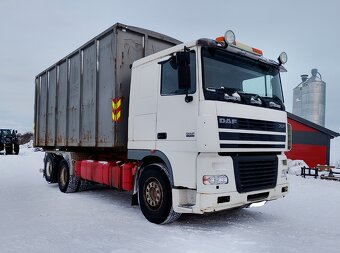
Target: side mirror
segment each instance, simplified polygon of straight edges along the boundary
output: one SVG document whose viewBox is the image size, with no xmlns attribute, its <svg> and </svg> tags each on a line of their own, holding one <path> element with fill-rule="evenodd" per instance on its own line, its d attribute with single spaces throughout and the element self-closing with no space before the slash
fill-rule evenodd
<svg viewBox="0 0 340 253">
<path fill-rule="evenodd" d="M 176 59 L 178 70 L 178 88 L 186 91 L 190 90 L 191 86 L 190 64 L 190 52 L 186 51 L 182 52 L 177 52 L 176 55 Z"/>
</svg>

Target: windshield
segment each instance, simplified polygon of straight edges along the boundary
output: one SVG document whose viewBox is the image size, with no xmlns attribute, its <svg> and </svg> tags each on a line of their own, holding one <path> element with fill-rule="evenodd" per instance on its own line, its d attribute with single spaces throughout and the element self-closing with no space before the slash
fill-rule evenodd
<svg viewBox="0 0 340 253">
<path fill-rule="evenodd" d="M 11 130 L 7 129 L 2 129 L 0 130 L 2 135 L 4 136 L 11 135 Z"/>
<path fill-rule="evenodd" d="M 242 99 L 250 95 L 263 100 L 263 104 L 260 106 L 265 106 L 265 101 L 275 101 L 283 107 L 283 99 L 279 71 L 278 67 L 272 66 L 259 61 L 250 59 L 221 50 L 217 49 L 202 48 L 203 74 L 203 81 L 205 97 L 208 100 L 219 100 L 246 103 L 247 99 Z M 231 97 L 236 92 L 239 99 L 225 99 L 226 96 Z M 222 98 L 220 93 L 223 93 Z"/>
</svg>

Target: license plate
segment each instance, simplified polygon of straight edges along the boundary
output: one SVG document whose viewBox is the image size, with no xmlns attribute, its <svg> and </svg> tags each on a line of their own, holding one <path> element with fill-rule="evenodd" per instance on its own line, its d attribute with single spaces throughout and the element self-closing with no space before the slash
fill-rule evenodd
<svg viewBox="0 0 340 253">
<path fill-rule="evenodd" d="M 265 205 L 267 201 L 263 201 L 259 202 L 252 203 L 248 206 L 251 208 L 252 207 L 260 207 Z"/>
</svg>

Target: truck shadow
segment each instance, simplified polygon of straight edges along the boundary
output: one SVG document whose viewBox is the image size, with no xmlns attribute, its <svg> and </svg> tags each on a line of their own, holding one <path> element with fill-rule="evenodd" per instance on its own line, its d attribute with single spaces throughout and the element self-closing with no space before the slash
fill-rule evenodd
<svg viewBox="0 0 340 253">
<path fill-rule="evenodd" d="M 258 224 L 277 222 L 280 218 L 262 211 L 264 207 L 258 208 L 236 208 L 217 212 L 202 214 L 182 214 L 180 218 L 174 223 L 166 225 L 164 226 L 176 227 L 178 226 L 187 229 L 210 230 L 213 228 L 218 231 L 221 228 L 238 226 L 236 227 L 243 227 L 246 229 L 249 227 L 255 226 Z M 93 197 L 105 199 L 113 203 L 118 203 L 120 207 L 129 209 L 133 208 L 137 216 L 144 218 L 140 213 L 139 206 L 131 206 L 131 192 L 122 192 L 115 189 L 98 185 L 93 185 L 92 188 L 85 192 Z"/>
<path fill-rule="evenodd" d="M 227 210 L 211 213 L 201 214 L 203 215 L 195 214 L 182 214 L 182 215 L 177 222 L 173 223 L 187 228 L 192 228 L 205 230 L 205 228 L 209 228 L 209 231 L 212 227 L 219 228 L 217 227 L 240 226 L 250 226 L 253 224 L 264 222 L 269 222 L 276 218 L 275 217 L 263 213 L 257 210 L 247 209 L 249 208 L 244 209 L 238 208 L 240 209 L 235 209 Z"/>
<path fill-rule="evenodd" d="M 93 198 L 99 199 L 104 199 L 112 203 L 119 203 L 119 205 L 122 205 L 126 207 L 130 207 L 131 205 L 131 197 L 132 193 L 131 192 L 121 191 L 115 188 L 109 187 L 110 186 L 105 186 L 98 184 L 90 184 L 88 188 L 86 190 L 75 193 L 76 194 L 82 194 L 89 195 Z"/>
<path fill-rule="evenodd" d="M 240 227 L 244 226 L 245 229 L 251 226 L 255 226 L 256 224 L 260 224 L 277 221 L 278 217 L 265 213 L 261 213 L 261 208 L 237 208 L 211 213 L 201 214 L 203 215 L 195 214 L 182 214 L 180 218 L 176 221 L 174 223 L 165 225 L 173 228 L 177 227 L 184 228 L 189 230 L 193 229 L 197 229 L 202 231 L 209 230 L 210 232 L 213 227 L 217 232 L 219 228 L 232 227 Z M 112 208 L 118 208 L 128 209 L 134 213 L 135 213 L 136 217 L 144 218 L 141 214 L 138 206 L 131 206 L 131 192 L 120 191 L 114 188 L 95 184 L 93 184 L 86 190 L 70 194 L 74 194 L 95 200 L 100 200 L 105 203 L 113 204 Z M 58 188 L 58 184 L 54 184 L 50 187 Z"/>
<path fill-rule="evenodd" d="M 130 192 L 120 191 L 116 189 L 111 187 L 98 184 L 90 184 L 87 189 L 79 191 L 72 193 L 65 193 L 75 197 L 79 196 L 80 197 L 82 196 L 87 198 L 89 197 L 92 199 L 101 199 L 105 201 L 107 201 L 107 203 L 119 203 L 119 205 L 122 205 L 127 207 L 131 206 L 131 194 Z M 59 191 L 60 194 L 66 194 L 60 192 L 59 189 L 58 183 L 52 183 L 54 184 L 49 184 L 46 186 L 54 191 Z"/>
</svg>

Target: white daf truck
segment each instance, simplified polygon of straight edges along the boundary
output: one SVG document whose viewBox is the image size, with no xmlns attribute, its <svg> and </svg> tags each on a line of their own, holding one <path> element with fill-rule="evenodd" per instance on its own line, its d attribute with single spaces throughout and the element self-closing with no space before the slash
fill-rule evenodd
<svg viewBox="0 0 340 253">
<path fill-rule="evenodd" d="M 282 52 L 277 62 L 263 57 L 262 51 L 236 42 L 233 31 L 226 31 L 225 36 L 214 39 L 200 39 L 184 44 L 170 37 L 147 30 L 117 23 L 113 26 L 36 76 L 35 109 L 35 146 L 43 148 L 46 153 L 44 160 L 44 177 L 48 183 L 58 183 L 61 192 L 75 192 L 84 189 L 89 182 L 95 182 L 131 192 L 133 204 L 139 204 L 141 211 L 150 222 L 162 224 L 174 221 L 183 213 L 195 213 L 200 214 L 262 203 L 284 197 L 288 192 L 286 151 L 291 147 L 291 136 L 283 101 L 280 72 L 286 71 L 282 65 L 287 61 L 287 55 Z"/>
</svg>

